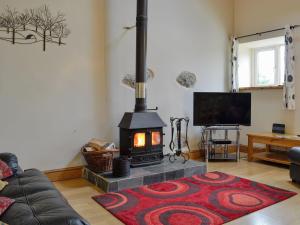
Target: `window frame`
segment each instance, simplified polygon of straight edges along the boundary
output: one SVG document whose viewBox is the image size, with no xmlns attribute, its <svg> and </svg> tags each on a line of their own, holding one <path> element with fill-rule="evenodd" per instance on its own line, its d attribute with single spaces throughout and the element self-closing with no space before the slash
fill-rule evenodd
<svg viewBox="0 0 300 225">
<path fill-rule="evenodd" d="M 258 87 L 256 88 L 265 87 L 273 87 L 280 86 L 284 85 L 281 82 L 281 74 L 280 74 L 282 67 L 281 69 L 280 60 L 280 48 L 285 45 L 283 44 L 276 44 L 278 45 L 274 45 L 262 47 L 253 48 L 252 51 L 252 57 L 251 61 L 252 63 L 252 71 L 250 74 L 251 78 L 250 76 L 251 87 Z M 274 60 L 275 64 L 274 73 L 274 84 L 266 84 L 266 85 L 258 83 L 258 75 L 259 77 L 258 70 L 258 55 L 259 53 L 264 51 L 268 51 L 269 50 L 274 50 Z"/>
</svg>

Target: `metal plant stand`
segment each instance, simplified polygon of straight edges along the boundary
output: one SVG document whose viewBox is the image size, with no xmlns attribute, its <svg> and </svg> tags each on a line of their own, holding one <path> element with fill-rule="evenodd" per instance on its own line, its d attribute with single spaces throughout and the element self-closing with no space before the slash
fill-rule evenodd
<svg viewBox="0 0 300 225">
<path fill-rule="evenodd" d="M 238 126 L 212 126 L 210 127 L 205 127 L 203 131 L 204 139 L 205 154 L 205 158 L 206 162 L 216 160 L 226 161 L 229 160 L 234 160 L 238 162 L 240 158 L 240 127 Z M 220 139 L 215 139 L 213 134 L 217 132 L 215 131 L 224 131 L 224 138 Z M 236 135 L 234 136 L 236 136 L 235 140 L 230 140 L 228 136 L 228 131 L 235 131 Z M 230 153 L 229 151 L 229 147 L 231 146 L 235 147 L 235 153 Z M 223 151 L 222 153 L 216 153 L 216 150 L 221 147 Z"/>
</svg>

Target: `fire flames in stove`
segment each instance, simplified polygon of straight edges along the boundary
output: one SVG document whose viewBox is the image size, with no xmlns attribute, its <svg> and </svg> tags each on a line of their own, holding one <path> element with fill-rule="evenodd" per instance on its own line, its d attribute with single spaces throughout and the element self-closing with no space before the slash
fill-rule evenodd
<svg viewBox="0 0 300 225">
<path fill-rule="evenodd" d="M 151 136 L 152 141 L 152 145 L 155 146 L 156 145 L 160 145 L 161 143 L 161 133 L 159 132 L 152 132 L 152 136 L 151 134 L 152 138 Z"/>
<path fill-rule="evenodd" d="M 146 143 L 146 134 L 144 133 L 136 133 L 134 136 L 134 148 L 136 148 L 145 147 Z"/>
<path fill-rule="evenodd" d="M 134 136 L 134 148 L 144 148 L 146 145 L 147 140 L 145 132 L 141 132 L 139 133 L 135 133 Z M 152 146 L 156 146 L 161 144 L 161 132 L 157 131 L 153 131 L 152 133 L 151 131 L 151 144 Z"/>
</svg>

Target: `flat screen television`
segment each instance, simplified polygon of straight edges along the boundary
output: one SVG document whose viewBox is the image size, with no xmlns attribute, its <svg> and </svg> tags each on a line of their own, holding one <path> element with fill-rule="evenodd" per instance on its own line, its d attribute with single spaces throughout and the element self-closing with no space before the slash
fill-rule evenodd
<svg viewBox="0 0 300 225">
<path fill-rule="evenodd" d="M 238 125 L 251 126 L 251 93 L 227 93 L 205 92 L 194 92 L 194 109 L 193 122 L 194 126 L 199 126 L 234 125 Z"/>
</svg>

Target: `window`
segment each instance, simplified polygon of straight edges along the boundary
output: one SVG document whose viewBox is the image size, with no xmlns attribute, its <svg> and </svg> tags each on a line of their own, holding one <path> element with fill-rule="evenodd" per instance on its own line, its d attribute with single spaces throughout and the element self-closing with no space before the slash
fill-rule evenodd
<svg viewBox="0 0 300 225">
<path fill-rule="evenodd" d="M 284 37 L 268 39 L 240 44 L 239 53 L 239 77 L 240 87 L 253 87 L 278 86 L 283 84 L 284 80 L 285 60 L 284 61 L 285 55 Z"/>
<path fill-rule="evenodd" d="M 263 48 L 259 48 L 255 49 L 254 70 L 254 86 L 273 86 L 282 85 L 284 80 L 284 53 L 285 55 L 284 47 L 283 45 L 279 46 L 280 45 L 276 46 Z"/>
</svg>

